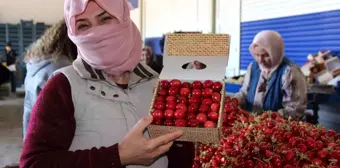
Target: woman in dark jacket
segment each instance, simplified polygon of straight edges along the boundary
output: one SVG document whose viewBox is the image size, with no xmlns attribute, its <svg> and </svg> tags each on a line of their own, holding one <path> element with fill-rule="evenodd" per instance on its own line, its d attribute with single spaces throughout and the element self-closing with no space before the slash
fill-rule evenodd
<svg viewBox="0 0 340 168">
<path fill-rule="evenodd" d="M 11 42 L 7 42 L 6 47 L 5 45 L 4 55 L 2 59 L 1 58 L 1 62 L 5 64 L 5 66 L 10 67 L 10 66 L 14 66 L 14 68 L 17 61 L 17 55 L 13 47 Z M 16 91 L 16 77 L 15 72 L 16 71 L 12 70 L 10 72 L 11 91 L 13 93 L 17 92 Z M 10 69 L 12 68 L 7 68 Z"/>
</svg>

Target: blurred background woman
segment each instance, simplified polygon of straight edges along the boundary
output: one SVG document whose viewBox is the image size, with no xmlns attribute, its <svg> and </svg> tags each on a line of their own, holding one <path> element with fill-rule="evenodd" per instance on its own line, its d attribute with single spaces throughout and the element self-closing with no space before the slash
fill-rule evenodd
<svg viewBox="0 0 340 168">
<path fill-rule="evenodd" d="M 69 38 L 67 34 L 67 27 L 65 21 L 61 20 L 48 29 L 41 38 L 31 45 L 27 52 L 25 56 L 25 60 L 27 64 L 27 74 L 25 80 L 25 101 L 24 105 L 23 126 L 23 132 L 24 138 L 26 134 L 31 112 L 34 104 L 35 104 L 37 97 L 47 81 L 50 76 L 55 70 L 71 65 L 73 60 L 77 57 L 77 48 Z"/>
<path fill-rule="evenodd" d="M 153 52 L 152 53 L 152 48 L 148 46 L 146 46 L 145 48 L 144 46 L 142 53 L 141 62 L 143 62 L 153 69 L 155 71 L 160 74 L 161 71 L 163 67 L 157 64 L 155 60 L 153 59 L 155 58 Z"/>
</svg>

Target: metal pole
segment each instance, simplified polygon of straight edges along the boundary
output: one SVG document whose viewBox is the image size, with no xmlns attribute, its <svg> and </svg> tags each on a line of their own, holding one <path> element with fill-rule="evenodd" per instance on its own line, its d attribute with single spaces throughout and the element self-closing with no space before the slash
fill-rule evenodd
<svg viewBox="0 0 340 168">
<path fill-rule="evenodd" d="M 210 32 L 215 33 L 216 33 L 217 19 L 216 14 L 217 16 L 217 0 L 212 0 L 212 31 Z"/>
<path fill-rule="evenodd" d="M 145 8 L 146 6 L 146 2 L 147 1 L 143 0 L 138 1 L 140 2 L 140 30 L 143 42 L 143 46 L 145 45 L 146 31 L 146 12 Z"/>
</svg>

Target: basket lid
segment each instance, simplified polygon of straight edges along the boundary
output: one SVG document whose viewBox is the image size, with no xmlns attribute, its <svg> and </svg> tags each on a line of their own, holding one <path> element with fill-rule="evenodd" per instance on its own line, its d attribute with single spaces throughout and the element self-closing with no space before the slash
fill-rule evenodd
<svg viewBox="0 0 340 168">
<path fill-rule="evenodd" d="M 230 43 L 230 36 L 227 34 L 167 34 L 165 40 L 163 60 L 164 67 L 160 75 L 160 79 L 170 79 L 193 80 L 204 80 L 208 79 L 215 80 L 220 80 L 224 79 L 226 67 L 228 63 Z M 193 62 L 197 61 L 204 64 L 205 69 L 197 69 L 193 68 Z"/>
</svg>

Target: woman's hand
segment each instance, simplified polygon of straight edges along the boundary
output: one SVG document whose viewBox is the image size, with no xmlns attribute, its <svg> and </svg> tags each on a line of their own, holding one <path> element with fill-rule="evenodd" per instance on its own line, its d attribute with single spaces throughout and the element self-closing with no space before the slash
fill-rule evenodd
<svg viewBox="0 0 340 168">
<path fill-rule="evenodd" d="M 156 138 L 150 139 L 146 139 L 143 134 L 147 126 L 151 124 L 153 119 L 152 116 L 147 116 L 149 117 L 142 118 L 134 127 L 124 138 L 122 142 L 119 145 L 119 153 L 122 166 L 131 165 L 143 165 L 147 166 L 152 164 L 158 157 L 168 151 L 172 145 L 174 140 L 178 138 L 183 135 L 183 131 L 178 131 L 161 136 Z"/>
</svg>

